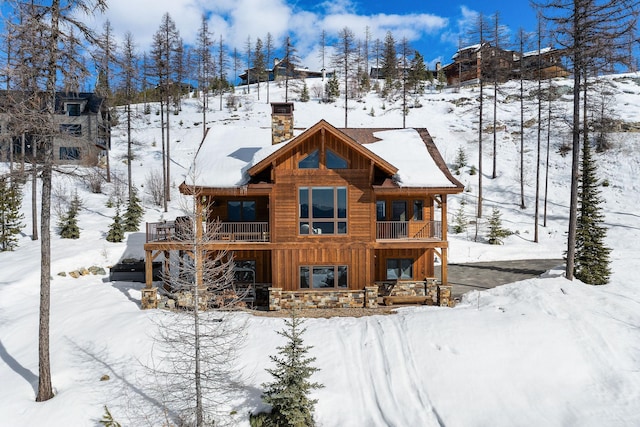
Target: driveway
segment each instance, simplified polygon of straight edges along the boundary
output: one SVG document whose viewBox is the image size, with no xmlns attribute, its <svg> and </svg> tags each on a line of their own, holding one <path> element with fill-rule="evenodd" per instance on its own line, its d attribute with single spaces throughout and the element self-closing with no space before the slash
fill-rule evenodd
<svg viewBox="0 0 640 427">
<path fill-rule="evenodd" d="M 539 276 L 549 270 L 556 267 L 564 265 L 564 260 L 560 259 L 535 259 L 531 260 L 502 261 L 461 264 L 448 264 L 448 281 L 452 286 L 452 291 L 453 297 L 457 299 L 463 294 L 472 290 L 485 290 L 501 285 L 531 278 Z M 436 277 L 440 277 L 440 268 L 436 266 Z"/>
</svg>

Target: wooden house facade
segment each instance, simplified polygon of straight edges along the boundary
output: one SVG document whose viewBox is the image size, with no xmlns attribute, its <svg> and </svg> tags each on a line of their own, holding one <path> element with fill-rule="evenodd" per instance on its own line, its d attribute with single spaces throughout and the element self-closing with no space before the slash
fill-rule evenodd
<svg viewBox="0 0 640 427">
<path fill-rule="evenodd" d="M 528 52 L 522 54 L 509 50 L 504 50 L 487 43 L 460 48 L 453 57 L 453 62 L 443 67 L 448 85 L 473 84 L 478 83 L 481 77 L 487 81 L 492 81 L 496 78 L 500 82 L 522 77 L 528 79 L 566 77 L 569 73 L 562 63 L 562 50 L 549 48 Z"/>
<path fill-rule="evenodd" d="M 449 304 L 447 276 L 447 195 L 462 192 L 463 186 L 451 175 L 426 129 L 339 129 L 322 120 L 298 135 L 293 135 L 293 104 L 273 105 L 272 137 L 258 138 L 247 130 L 209 132 L 202 142 L 193 167 L 204 172 L 186 180 L 181 187 L 182 192 L 195 195 L 204 221 L 196 221 L 196 229 L 215 223 L 219 225 L 215 240 L 207 244 L 207 251 L 224 250 L 233 253 L 235 263 L 255 271 L 255 282 L 268 293 L 268 304 L 271 310 L 292 307 L 375 307 L 379 297 L 402 297 L 445 305 Z M 157 224 L 148 224 L 148 238 L 145 246 L 147 270 L 159 254 L 186 248 L 171 238 L 157 238 Z M 437 257 L 442 262 L 441 277 L 435 278 L 434 262 Z M 154 289 L 148 273 L 147 289 Z"/>
</svg>

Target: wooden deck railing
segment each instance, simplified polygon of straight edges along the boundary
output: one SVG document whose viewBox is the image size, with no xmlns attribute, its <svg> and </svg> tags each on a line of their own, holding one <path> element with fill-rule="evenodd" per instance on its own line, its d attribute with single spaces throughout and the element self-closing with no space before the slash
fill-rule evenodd
<svg viewBox="0 0 640 427">
<path fill-rule="evenodd" d="M 268 222 L 224 222 L 215 226 L 215 229 L 210 229 L 209 234 L 205 239 L 209 241 L 251 242 L 268 242 L 270 239 Z M 185 241 L 191 238 L 191 234 L 186 226 L 176 227 L 176 221 L 165 221 L 167 222 L 147 223 L 146 242 L 173 241 Z"/>
<path fill-rule="evenodd" d="M 379 240 L 415 239 L 436 239 L 440 240 L 442 237 L 442 225 L 440 221 L 429 221 L 416 233 L 409 233 L 409 221 L 378 221 L 377 224 L 376 238 Z"/>
</svg>

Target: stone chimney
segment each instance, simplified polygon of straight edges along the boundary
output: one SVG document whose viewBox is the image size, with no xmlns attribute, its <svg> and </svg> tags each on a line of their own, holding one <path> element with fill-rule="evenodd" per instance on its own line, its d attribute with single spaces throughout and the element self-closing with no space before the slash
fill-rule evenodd
<svg viewBox="0 0 640 427">
<path fill-rule="evenodd" d="M 272 111 L 272 144 L 274 145 L 293 138 L 294 123 L 293 120 L 293 112 L 294 108 L 293 103 L 271 103 Z"/>
</svg>

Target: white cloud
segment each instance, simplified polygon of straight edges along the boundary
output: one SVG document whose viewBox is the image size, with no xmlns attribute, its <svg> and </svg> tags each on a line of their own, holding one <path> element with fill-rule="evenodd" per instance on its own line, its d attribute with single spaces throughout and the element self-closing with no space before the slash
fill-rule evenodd
<svg viewBox="0 0 640 427">
<path fill-rule="evenodd" d="M 157 31 L 164 13 L 169 13 L 187 44 L 194 43 L 202 15 L 207 14 L 210 28 L 217 41 L 221 35 L 227 47 L 244 52 L 248 35 L 254 45 L 258 36 L 264 40 L 268 32 L 272 34 L 276 50 L 280 49 L 285 36 L 291 35 L 300 56 L 310 68 L 320 68 L 318 57 L 321 30 L 326 30 L 329 46 L 343 27 L 349 27 L 358 39 L 365 39 L 365 28 L 369 28 L 371 40 L 383 39 L 389 30 L 399 42 L 404 36 L 411 42 L 418 43 L 446 31 L 450 23 L 447 18 L 425 13 L 419 14 L 387 14 L 383 13 L 370 15 L 359 14 L 354 0 L 323 1 L 308 11 L 299 9 L 292 0 L 109 0 L 109 9 L 104 17 L 97 18 L 94 24 L 99 32 L 105 19 L 109 18 L 118 37 L 122 37 L 126 31 L 131 31 L 140 50 L 149 50 L 153 34 Z M 463 6 L 462 12 L 463 17 L 475 13 Z M 463 25 L 459 20 L 458 27 Z"/>
</svg>

